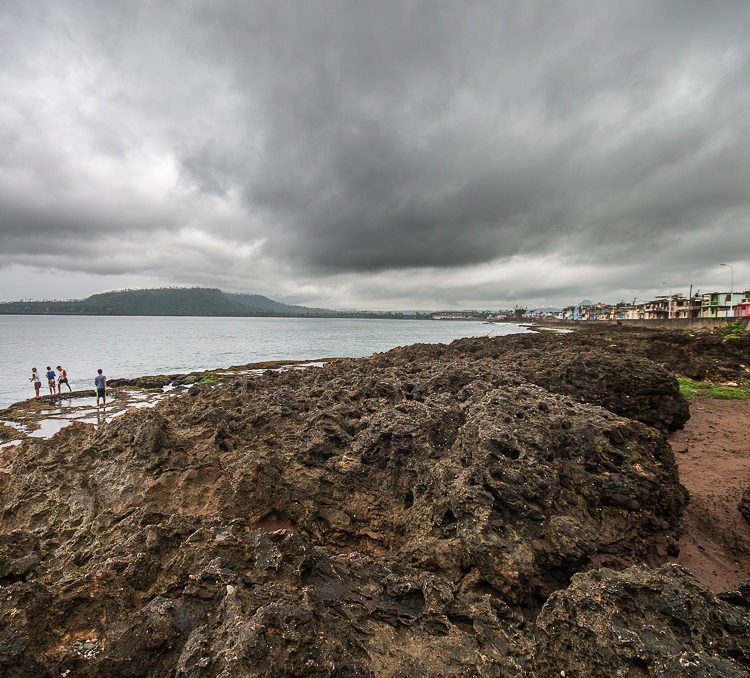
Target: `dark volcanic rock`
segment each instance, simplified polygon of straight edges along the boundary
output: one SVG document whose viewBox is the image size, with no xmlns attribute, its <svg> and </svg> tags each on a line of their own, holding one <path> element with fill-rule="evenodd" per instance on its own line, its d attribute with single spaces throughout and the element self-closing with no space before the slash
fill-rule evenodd
<svg viewBox="0 0 750 678">
<path fill-rule="evenodd" d="M 445 346 L 411 346 L 367 359 L 337 361 L 318 368 L 231 379 L 216 386 L 200 385 L 149 410 L 132 410 L 99 429 L 74 423 L 48 441 L 33 439 L 0 451 L 0 610 L 0 675 L 163 676 L 327 675 L 526 676 L 535 654 L 532 619 L 550 594 L 568 585 L 574 573 L 603 565 L 660 564 L 674 548 L 680 514 L 687 498 L 664 435 L 644 421 L 669 429 L 682 417 L 673 377 L 653 363 L 556 336 L 506 340 L 472 339 Z"/>
<path fill-rule="evenodd" d="M 530 381 L 552 391 L 580 398 L 584 402 L 600 405 L 618 414 L 633 418 L 665 431 L 670 431 L 682 428 L 689 417 L 688 403 L 681 396 L 677 381 L 670 372 L 641 357 L 631 356 L 624 360 L 613 360 L 611 351 L 604 349 L 590 349 L 569 355 L 564 355 L 552 362 L 545 357 L 532 361 L 525 361 L 521 367 L 522 374 Z"/>
<path fill-rule="evenodd" d="M 431 358 L 449 362 L 469 358 L 473 361 L 505 365 L 519 376 L 552 392 L 571 396 L 583 402 L 602 406 L 617 414 L 636 419 L 664 431 L 671 431 L 681 428 L 689 417 L 688 404 L 681 395 L 677 381 L 671 372 L 629 350 L 583 332 L 583 341 L 577 336 L 546 333 L 542 335 L 520 335 L 492 338 L 486 337 L 457 340 L 448 346 L 427 347 L 420 345 L 395 350 L 377 357 L 381 364 L 400 364 L 418 359 L 428 350 Z"/>
<path fill-rule="evenodd" d="M 705 588 L 686 570 L 675 564 L 655 570 L 634 567 L 618 573 L 605 569 L 576 575 L 571 586 L 552 595 L 545 605 L 536 623 L 537 644 L 535 650 L 534 675 L 577 677 L 645 676 L 738 677 L 750 674 L 750 619 L 747 608 L 720 599 Z"/>
<path fill-rule="evenodd" d="M 97 590 L 111 592 L 76 606 L 79 622 L 86 618 L 91 625 L 75 634 L 94 638 L 102 649 L 99 655 L 84 662 L 66 644 L 55 659 L 58 666 L 71 667 L 76 675 L 274 676 L 391 675 L 452 675 L 459 666 L 473 666 L 486 675 L 516 675 L 528 650 L 523 621 L 492 596 L 466 596 L 439 576 L 355 553 L 330 555 L 313 547 L 296 532 L 251 530 L 239 520 L 225 526 L 214 519 L 200 523 L 173 515 L 166 523 L 131 538 L 126 546 L 139 552 L 135 559 L 123 548 L 115 548 L 105 561 L 103 552 L 92 555 L 98 565 Z M 126 602 L 114 592 L 134 589 L 126 601 L 134 611 L 111 625 L 104 620 L 117 617 Z M 59 617 L 49 620 L 56 625 L 62 622 Z"/>
<path fill-rule="evenodd" d="M 729 340 L 718 334 L 703 331 L 651 329 L 643 327 L 630 327 L 625 323 L 615 327 L 608 324 L 595 322 L 577 326 L 573 341 L 581 345 L 602 346 L 616 353 L 634 354 L 657 363 L 677 375 L 700 381 L 721 381 L 747 379 L 750 366 L 750 333 Z"/>
</svg>

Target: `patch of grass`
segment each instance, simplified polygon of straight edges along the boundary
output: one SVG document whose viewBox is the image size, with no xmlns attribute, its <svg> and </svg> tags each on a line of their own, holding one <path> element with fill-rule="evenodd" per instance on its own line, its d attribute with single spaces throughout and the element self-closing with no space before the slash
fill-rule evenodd
<svg viewBox="0 0 750 678">
<path fill-rule="evenodd" d="M 688 379 L 678 378 L 678 381 L 681 393 L 689 403 L 700 397 L 704 397 L 718 399 L 735 399 L 742 400 L 750 398 L 750 386 L 746 385 L 740 385 L 734 386 L 709 382 L 694 382 Z"/>
<path fill-rule="evenodd" d="M 689 402 L 694 401 L 698 396 L 696 385 L 696 383 L 684 378 L 678 378 L 678 382 L 681 394 Z"/>
<path fill-rule="evenodd" d="M 707 391 L 708 397 L 719 399 L 738 399 L 743 400 L 750 397 L 750 388 L 741 386 L 734 387 L 730 386 L 714 385 Z"/>
<path fill-rule="evenodd" d="M 727 324 L 722 327 L 713 328 L 713 333 L 719 334 L 725 337 L 725 339 L 735 339 L 740 337 L 748 332 L 745 328 L 743 322 L 739 321 L 727 322 Z"/>
<path fill-rule="evenodd" d="M 222 376 L 213 374 L 209 374 L 202 377 L 195 383 L 200 384 L 212 383 L 215 382 L 220 381 L 224 378 Z"/>
</svg>

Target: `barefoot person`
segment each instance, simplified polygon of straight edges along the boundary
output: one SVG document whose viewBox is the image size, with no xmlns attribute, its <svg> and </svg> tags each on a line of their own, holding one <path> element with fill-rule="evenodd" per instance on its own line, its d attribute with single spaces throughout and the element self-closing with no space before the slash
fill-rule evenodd
<svg viewBox="0 0 750 678">
<path fill-rule="evenodd" d="M 54 371 L 52 370 L 50 366 L 47 366 L 47 371 L 46 375 L 48 380 L 48 384 L 50 391 L 50 395 L 54 395 L 55 391 L 56 376 Z"/>
<path fill-rule="evenodd" d="M 35 366 L 32 370 L 32 375 L 29 380 L 33 382 L 36 393 L 35 398 L 40 398 L 41 378 Z"/>
<path fill-rule="evenodd" d="M 58 394 L 62 393 L 61 392 L 61 385 L 65 384 L 69 387 L 69 392 L 72 392 L 72 389 L 69 383 L 66 370 L 59 365 L 57 366 L 58 374 L 58 379 L 57 384 Z"/>
<path fill-rule="evenodd" d="M 99 408 L 99 401 L 101 397 L 102 403 L 106 407 L 106 384 L 107 386 L 106 378 L 103 374 L 102 369 L 98 369 L 98 373 L 94 380 L 96 388 L 97 396 L 97 402 L 96 404 Z"/>
</svg>

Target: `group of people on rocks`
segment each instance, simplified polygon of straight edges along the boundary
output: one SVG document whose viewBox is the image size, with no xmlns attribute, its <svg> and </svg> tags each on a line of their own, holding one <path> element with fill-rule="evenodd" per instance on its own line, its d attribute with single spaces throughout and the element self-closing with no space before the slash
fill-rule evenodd
<svg viewBox="0 0 750 678">
<path fill-rule="evenodd" d="M 68 380 L 67 371 L 59 365 L 57 367 L 57 373 L 48 365 L 46 375 L 51 396 L 55 394 L 55 387 L 57 387 L 57 393 L 60 394 L 62 385 L 67 385 L 69 392 L 73 392 Z M 101 399 L 103 405 L 106 405 L 106 395 L 107 381 L 102 369 L 98 369 L 97 374 L 94 380 L 97 396 L 97 408 Z M 29 381 L 33 383 L 36 393 L 35 397 L 39 398 L 42 381 L 36 367 L 34 367 Z"/>
<path fill-rule="evenodd" d="M 63 384 L 67 385 L 70 392 L 73 392 L 69 383 L 67 375 L 67 371 L 59 365 L 55 368 L 58 370 L 58 374 L 48 365 L 46 375 L 51 396 L 55 393 L 55 387 L 57 384 L 57 393 L 61 394 L 61 388 Z M 36 393 L 36 397 L 40 397 L 41 382 L 41 378 L 35 366 L 32 370 L 32 375 L 29 380 L 33 383 Z"/>
</svg>

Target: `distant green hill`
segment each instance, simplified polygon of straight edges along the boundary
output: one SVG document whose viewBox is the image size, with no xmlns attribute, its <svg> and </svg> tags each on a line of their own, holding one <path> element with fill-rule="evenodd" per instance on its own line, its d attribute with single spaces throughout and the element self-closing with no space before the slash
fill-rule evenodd
<svg viewBox="0 0 750 678">
<path fill-rule="evenodd" d="M 163 288 L 159 289 L 125 290 L 95 294 L 83 300 L 53 301 L 24 301 L 0 303 L 0 313 L 9 314 L 81 314 L 104 315 L 225 316 L 286 316 L 335 315 L 334 311 L 283 304 L 260 295 L 226 293 L 216 288 Z"/>
<path fill-rule="evenodd" d="M 81 300 L 53 301 L 21 301 L 0 303 L 0 314 L 120 315 L 171 316 L 271 316 L 294 317 L 373 317 L 404 318 L 404 314 L 390 313 L 340 312 L 324 309 L 290 305 L 281 303 L 260 295 L 228 293 L 215 288 L 196 288 L 171 288 L 128 290 L 100 293 Z"/>
</svg>

